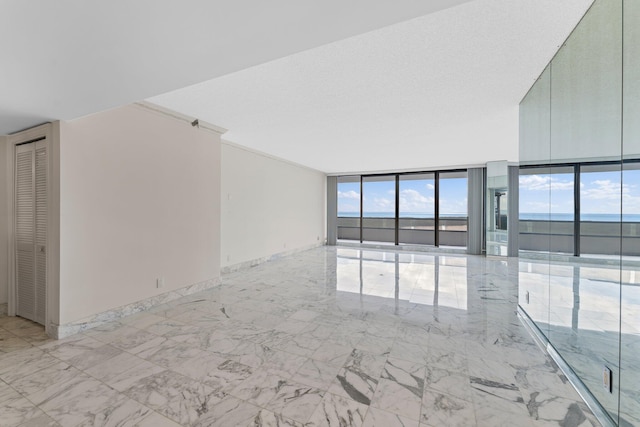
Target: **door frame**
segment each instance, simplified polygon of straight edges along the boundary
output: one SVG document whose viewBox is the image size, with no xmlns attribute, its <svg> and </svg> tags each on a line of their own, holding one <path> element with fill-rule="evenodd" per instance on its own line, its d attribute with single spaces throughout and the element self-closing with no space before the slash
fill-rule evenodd
<svg viewBox="0 0 640 427">
<path fill-rule="evenodd" d="M 59 122 L 54 122 L 41 125 L 6 136 L 7 161 L 6 176 L 7 181 L 8 223 L 9 236 L 8 245 L 8 316 L 16 316 L 17 295 L 16 288 L 16 241 L 15 222 L 16 218 L 15 207 L 15 174 L 16 146 L 43 138 L 47 141 L 47 228 L 46 251 L 47 270 L 46 279 L 45 332 L 50 336 L 57 338 L 57 327 L 59 323 L 59 249 L 60 245 L 59 232 L 60 217 L 59 164 Z"/>
</svg>

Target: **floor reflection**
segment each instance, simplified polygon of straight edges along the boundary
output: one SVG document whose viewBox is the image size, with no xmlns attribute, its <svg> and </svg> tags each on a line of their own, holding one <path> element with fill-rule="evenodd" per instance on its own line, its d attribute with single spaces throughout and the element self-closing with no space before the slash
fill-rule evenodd
<svg viewBox="0 0 640 427">
<path fill-rule="evenodd" d="M 640 326 L 638 322 L 640 311 L 640 277 L 635 277 L 639 266 L 629 261 L 621 267 L 609 260 L 583 259 L 576 263 L 539 260 L 527 260 L 520 258 L 519 269 L 519 300 L 520 304 L 582 380 L 592 393 L 609 412 L 614 420 L 619 420 L 618 425 L 640 425 L 640 393 L 636 390 L 640 377 Z M 613 370 L 614 385 L 612 393 L 605 389 L 603 382 L 603 371 L 606 366 Z"/>
<path fill-rule="evenodd" d="M 443 306 L 467 311 L 468 292 L 467 281 L 467 258 L 462 256 L 417 254 L 343 248 L 338 248 L 337 253 L 337 290 L 371 296 L 375 296 L 431 306 Z"/>
<path fill-rule="evenodd" d="M 232 426 L 259 425 L 464 426 L 594 426 L 598 423 L 559 370 L 536 345 L 516 315 L 518 263 L 461 255 L 457 256 L 320 247 L 223 275 L 221 286 L 166 302 L 147 311 L 114 321 L 60 341 L 42 341 L 32 332 L 30 322 L 0 316 L 0 426 L 49 425 Z"/>
</svg>

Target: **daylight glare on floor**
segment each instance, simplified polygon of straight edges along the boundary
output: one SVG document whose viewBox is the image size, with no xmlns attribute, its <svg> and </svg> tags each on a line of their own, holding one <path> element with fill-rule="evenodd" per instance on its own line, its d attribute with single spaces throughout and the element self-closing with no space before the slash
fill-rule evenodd
<svg viewBox="0 0 640 427">
<path fill-rule="evenodd" d="M 5 426 L 413 426 L 594 426 L 599 425 L 564 376 L 536 345 L 517 317 L 518 260 L 498 260 L 477 256 L 400 252 L 324 246 L 222 276 L 222 285 L 59 341 L 47 339 L 41 327 L 20 318 L 0 317 L 0 425 Z"/>
</svg>

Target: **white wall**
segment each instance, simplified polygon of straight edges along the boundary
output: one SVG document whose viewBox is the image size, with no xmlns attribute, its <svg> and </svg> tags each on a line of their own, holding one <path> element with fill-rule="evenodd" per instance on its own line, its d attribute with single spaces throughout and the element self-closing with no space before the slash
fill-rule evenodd
<svg viewBox="0 0 640 427">
<path fill-rule="evenodd" d="M 221 266 L 225 267 L 324 242 L 326 235 L 325 219 L 326 177 L 324 173 L 266 156 L 223 141 L 222 150 L 221 206 L 222 210 L 221 235 Z"/>
<path fill-rule="evenodd" d="M 220 136 L 208 130 L 191 127 L 189 123 L 168 117 L 139 106 L 127 106 L 60 124 L 60 323 L 64 324 L 161 293 L 219 277 L 220 246 Z M 164 288 L 156 289 L 156 277 L 165 277 Z"/>
<path fill-rule="evenodd" d="M 8 252 L 9 227 L 7 195 L 7 185 L 9 185 L 5 171 L 8 169 L 8 162 L 10 158 L 6 141 L 6 137 L 0 136 L 0 304 L 7 303 L 8 279 Z"/>
</svg>

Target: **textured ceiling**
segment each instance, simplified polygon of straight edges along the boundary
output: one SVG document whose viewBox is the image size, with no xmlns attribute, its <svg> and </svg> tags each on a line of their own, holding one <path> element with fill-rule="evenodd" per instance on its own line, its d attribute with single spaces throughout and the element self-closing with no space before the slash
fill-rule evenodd
<svg viewBox="0 0 640 427">
<path fill-rule="evenodd" d="M 322 0 L 134 0 L 107 0 L 99 1 L 77 0 L 0 0 L 0 136 L 50 120 L 68 120 L 184 87 L 328 43 L 463 3 L 469 0 Z"/>
<path fill-rule="evenodd" d="M 517 104 L 593 0 L 351 0 L 299 0 L 169 1 L 3 0 L 0 6 L 3 22 L 0 32 L 0 134 L 6 134 L 50 120 L 68 120 L 144 99 L 231 130 L 225 135 L 230 141 L 330 173 L 416 169 L 484 163 L 489 160 L 517 160 Z"/>
<path fill-rule="evenodd" d="M 230 129 L 225 137 L 233 142 L 329 173 L 418 169 L 479 164 L 492 160 L 518 161 L 518 103 L 590 5 L 592 0 L 475 0 L 450 8 L 292 55 L 149 99 L 152 102 Z"/>
</svg>

